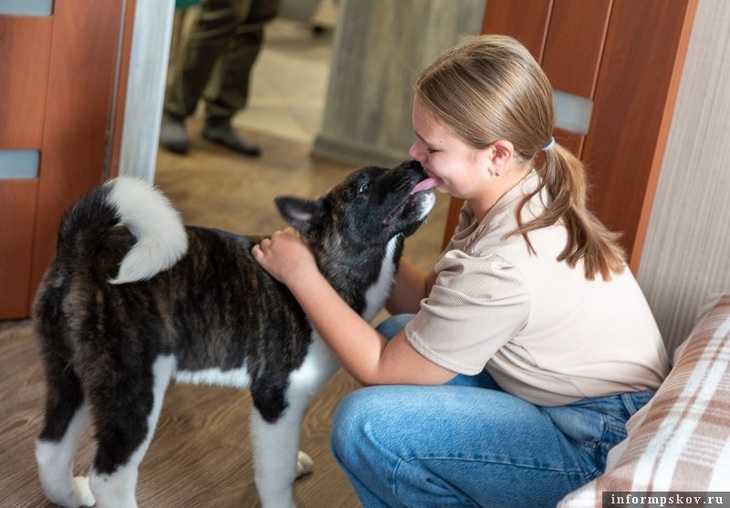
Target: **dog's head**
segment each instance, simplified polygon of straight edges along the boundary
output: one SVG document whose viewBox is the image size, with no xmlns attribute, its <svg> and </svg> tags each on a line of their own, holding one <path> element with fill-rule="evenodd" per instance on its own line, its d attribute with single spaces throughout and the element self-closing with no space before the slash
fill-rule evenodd
<svg viewBox="0 0 730 508">
<path fill-rule="evenodd" d="M 357 170 L 322 197 L 315 199 L 307 199 L 291 197 L 276 197 L 276 204 L 283 217 L 308 240 L 316 256 L 318 249 L 335 250 L 345 256 L 348 252 L 386 245 L 393 237 L 400 236 L 404 238 L 416 231 L 431 210 L 435 202 L 435 197 L 428 183 L 418 183 L 426 180 L 427 176 L 419 162 L 407 161 L 394 168 L 367 167 Z"/>
</svg>

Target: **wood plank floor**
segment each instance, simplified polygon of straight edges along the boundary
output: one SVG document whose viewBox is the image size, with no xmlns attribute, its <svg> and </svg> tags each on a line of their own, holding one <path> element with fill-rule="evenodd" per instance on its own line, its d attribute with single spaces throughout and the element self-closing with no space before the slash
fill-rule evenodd
<svg viewBox="0 0 730 508">
<path fill-rule="evenodd" d="M 211 387 L 172 385 L 168 391 L 157 431 L 141 467 L 137 495 L 141 507 L 169 508 L 190 507 L 243 507 L 258 506 L 253 477 L 251 451 L 248 435 L 249 396 L 247 392 Z M 268 233 L 283 225 L 272 204 L 273 196 L 281 194 L 314 196 L 324 192 L 353 169 L 352 165 L 312 157 L 306 144 L 252 131 L 247 136 L 262 145 L 265 154 L 260 159 L 247 159 L 218 148 L 198 137 L 199 121 L 193 120 L 188 124 L 193 137 L 193 149 L 190 156 L 182 157 L 160 152 L 156 182 L 170 198 L 188 223 L 216 227 L 243 233 Z M 29 320 L 0 322 L 0 507 L 50 507 L 45 500 L 36 476 L 34 457 L 34 441 L 41 427 L 44 395 L 43 373 Z M 346 478 L 333 459 L 328 444 L 331 414 L 341 397 L 358 386 L 348 374 L 339 371 L 311 403 L 305 416 L 300 448 L 310 454 L 315 462 L 314 473 L 296 482 L 294 495 L 300 507 L 358 507 L 357 499 Z M 447 203 L 440 195 L 436 207 L 427 224 L 406 243 L 406 255 L 424 268 L 431 266 L 437 255 L 443 232 Z M 93 445 L 88 435 L 84 440 L 77 460 L 76 474 L 86 473 L 93 454 Z"/>
</svg>

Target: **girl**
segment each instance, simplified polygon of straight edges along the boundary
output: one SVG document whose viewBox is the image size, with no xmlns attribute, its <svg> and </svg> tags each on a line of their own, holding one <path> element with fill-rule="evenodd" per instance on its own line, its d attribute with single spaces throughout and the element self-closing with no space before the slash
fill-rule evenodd
<svg viewBox="0 0 730 508">
<path fill-rule="evenodd" d="M 289 228 L 253 248 L 254 257 L 269 273 L 288 286 L 345 369 L 368 388 L 353 392 L 340 403 L 333 422 L 332 448 L 365 506 L 554 506 L 564 496 L 604 471 L 608 450 L 625 437 L 625 421 L 648 401 L 668 372 L 667 355 L 654 318 L 612 235 L 586 208 L 585 170 L 579 160 L 553 140 L 554 118 L 551 86 L 537 63 L 521 44 L 509 37 L 492 35 L 469 38 L 437 59 L 415 82 L 412 120 L 416 138 L 409 155 L 423 165 L 430 177 L 428 185 L 465 201 L 456 232 L 432 271 L 426 275 L 404 260 L 387 307 L 393 316 L 375 331 L 341 300 L 318 271 L 305 243 Z"/>
</svg>

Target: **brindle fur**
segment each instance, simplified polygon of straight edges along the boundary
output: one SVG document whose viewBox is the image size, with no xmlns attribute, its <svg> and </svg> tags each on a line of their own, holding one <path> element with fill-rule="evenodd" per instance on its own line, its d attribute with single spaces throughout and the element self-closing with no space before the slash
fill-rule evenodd
<svg viewBox="0 0 730 508">
<path fill-rule="evenodd" d="M 139 239 L 118 223 L 124 219 L 110 201 L 110 184 L 88 193 L 68 213 L 59 232 L 57 254 L 35 299 L 34 318 L 44 358 L 48 389 L 45 425 L 38 439 L 37 458 L 42 482 L 51 501 L 72 505 L 92 502 L 94 494 L 99 506 L 135 506 L 136 470 L 153 432 L 162 394 L 170 377 L 187 375 L 186 381 L 249 386 L 257 418 L 252 419 L 254 439 L 293 440 L 298 443 L 298 424 L 306 401 L 336 368 L 336 363 L 312 344 L 321 340 L 289 291 L 260 268 L 249 252 L 259 239 L 208 228 L 186 226 L 188 250 L 172 267 L 144 280 L 113 285 L 122 261 Z M 289 197 L 275 199 L 281 213 L 308 241 L 323 274 L 351 308 L 370 320 L 383 305 L 403 248 L 403 239 L 415 231 L 434 203 L 431 192 L 410 195 L 411 188 L 426 175 L 416 162 L 408 162 L 390 170 L 372 167 L 358 170 L 322 198 L 311 200 Z M 256 457 L 258 489 L 264 506 L 292 506 L 291 471 L 297 460 L 290 445 L 281 451 L 282 457 Z M 99 447 L 92 468 L 92 496 L 83 480 L 70 481 L 70 471 L 61 471 L 66 455 L 73 453 L 78 425 L 82 427 L 89 407 Z M 317 376 L 304 382 L 295 376 L 307 361 L 313 365 Z M 387 291 L 367 293 L 385 276 Z M 155 366 L 165 358 L 170 371 L 161 376 Z M 293 418 L 281 418 L 291 405 Z"/>
</svg>

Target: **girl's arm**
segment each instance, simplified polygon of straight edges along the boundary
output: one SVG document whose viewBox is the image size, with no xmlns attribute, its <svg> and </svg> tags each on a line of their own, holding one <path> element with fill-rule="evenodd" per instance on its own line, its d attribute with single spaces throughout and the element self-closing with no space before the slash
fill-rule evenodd
<svg viewBox="0 0 730 508">
<path fill-rule="evenodd" d="M 363 385 L 396 384 L 414 384 L 433 385 L 442 384 L 455 377 L 456 373 L 435 364 L 416 351 L 407 340 L 403 331 L 388 342 L 352 309 L 347 304 L 336 292 L 318 270 L 316 263 L 307 245 L 292 228 L 274 233 L 271 239 L 264 240 L 252 250 L 253 256 L 270 274 L 289 288 L 320 335 L 347 371 Z"/>
<path fill-rule="evenodd" d="M 427 275 L 413 264 L 405 259 L 401 259 L 399 265 L 396 281 L 386 305 L 386 309 L 393 315 L 407 313 L 415 314 L 420 310 L 420 301 L 428 295 L 435 281 L 436 275 L 432 269 Z"/>
</svg>

